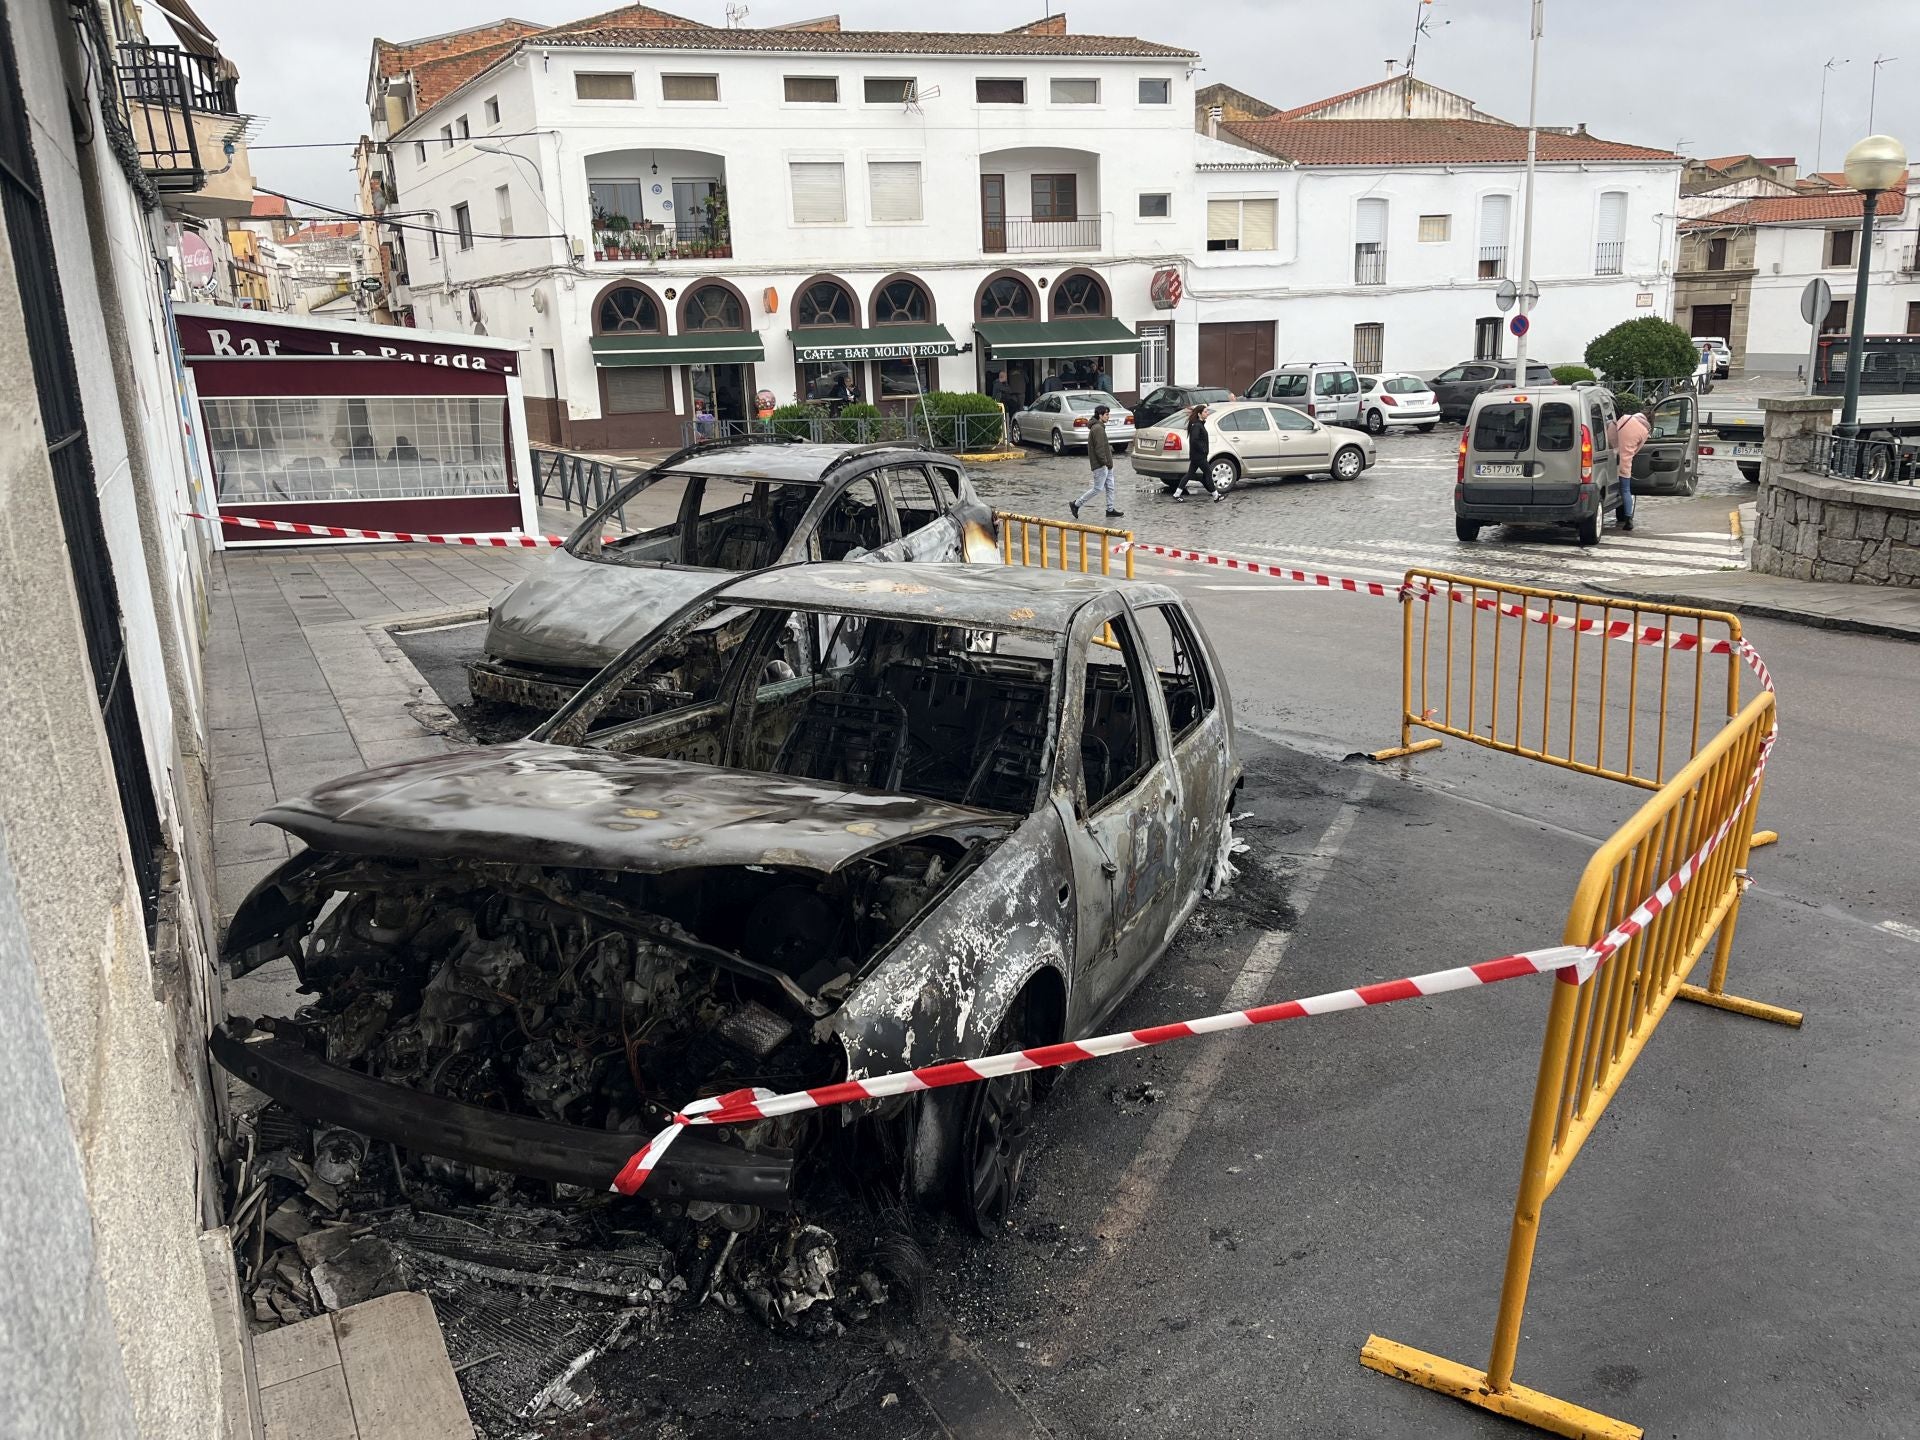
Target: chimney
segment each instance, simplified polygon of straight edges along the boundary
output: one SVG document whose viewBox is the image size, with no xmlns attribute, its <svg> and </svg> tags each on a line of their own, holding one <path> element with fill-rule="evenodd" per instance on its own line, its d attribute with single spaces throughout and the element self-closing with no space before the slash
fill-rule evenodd
<svg viewBox="0 0 1920 1440">
<path fill-rule="evenodd" d="M 1224 112 L 1223 107 L 1219 105 L 1210 106 L 1207 113 L 1207 133 L 1209 137 L 1217 139 L 1219 128 Z"/>
<path fill-rule="evenodd" d="M 1587 128 L 1585 122 L 1579 122 L 1576 127 L 1574 133 L 1578 136 L 1586 137 L 1588 134 Z"/>
</svg>

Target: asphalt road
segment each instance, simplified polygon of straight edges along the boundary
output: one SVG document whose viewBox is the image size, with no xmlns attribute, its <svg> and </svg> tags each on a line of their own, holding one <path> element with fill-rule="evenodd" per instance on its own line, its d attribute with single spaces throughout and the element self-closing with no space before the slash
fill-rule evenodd
<svg viewBox="0 0 1920 1440">
<path fill-rule="evenodd" d="M 1372 1332 L 1481 1366 L 1487 1353 L 1550 980 L 1521 980 L 1459 995 L 1304 1021 L 1075 1067 L 1045 1105 L 1023 1204 L 1009 1233 L 987 1245 L 924 1218 L 914 1223 L 935 1264 L 922 1315 L 812 1346 L 707 1310 L 595 1368 L 604 1396 L 647 1396 L 603 1409 L 593 1435 L 923 1437 L 1506 1436 L 1520 1428 L 1361 1368 L 1357 1353 Z M 1799 1032 L 1682 1004 L 1671 1011 L 1546 1211 L 1516 1377 L 1526 1384 L 1677 1437 L 1909 1436 L 1920 1404 L 1911 1365 L 1920 1281 L 1916 986 L 1920 922 L 1907 789 L 1920 668 L 1902 643 L 1758 621 L 1746 628 L 1777 677 L 1783 732 L 1762 805 L 1782 844 L 1755 854 L 1729 988 L 1808 1013 Z M 1245 874 L 1230 896 L 1205 907 L 1116 1021 L 1130 1027 L 1438 968 L 1556 942 L 1583 861 L 1644 796 L 1625 787 L 1460 743 L 1384 767 L 1343 758 L 1392 742 L 1398 710 L 1399 606 L 1146 560 L 1139 569 L 1189 592 L 1226 662 L 1248 762 Z M 1689 568 L 1749 490 L 1728 465 L 1710 462 L 1698 498 L 1644 500 L 1640 529 L 1583 555 L 1560 537 L 1505 530 L 1471 548 L 1453 541 L 1447 506 L 1456 429 L 1383 441 L 1383 465 L 1349 486 L 1323 479 L 1250 486 L 1221 503 L 1173 505 L 1130 480 L 1121 523 L 1143 538 L 1280 556 L 1345 573 L 1396 576 L 1410 562 L 1578 585 L 1608 566 Z M 1084 460 L 982 466 L 981 489 L 1008 507 L 1058 515 L 1083 482 Z M 479 629 L 406 638 L 417 664 L 447 695 Z"/>
</svg>

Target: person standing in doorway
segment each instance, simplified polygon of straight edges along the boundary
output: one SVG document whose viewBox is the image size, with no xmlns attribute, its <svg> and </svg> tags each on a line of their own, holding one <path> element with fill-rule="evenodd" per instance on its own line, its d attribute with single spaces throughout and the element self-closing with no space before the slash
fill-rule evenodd
<svg viewBox="0 0 1920 1440">
<path fill-rule="evenodd" d="M 1184 502 L 1189 483 L 1196 479 L 1200 485 L 1207 489 L 1216 503 L 1224 499 L 1224 493 L 1214 486 L 1210 473 L 1210 435 L 1208 429 L 1209 406 L 1197 403 L 1190 412 L 1186 430 L 1189 458 L 1189 473 L 1174 491 L 1176 501 Z"/>
<path fill-rule="evenodd" d="M 992 398 L 1003 407 L 1006 417 L 1008 436 L 1012 435 L 1013 417 L 1022 406 L 1022 400 L 1019 389 L 1010 377 L 1006 369 L 998 372 L 992 387 Z"/>
<path fill-rule="evenodd" d="M 1643 410 L 1634 402 L 1622 405 L 1623 412 L 1616 423 L 1615 441 L 1620 489 L 1616 516 L 1619 529 L 1630 532 L 1634 529 L 1634 498 L 1632 488 L 1632 475 L 1634 458 L 1650 436 L 1651 425 Z"/>
<path fill-rule="evenodd" d="M 1107 431 L 1110 408 L 1101 404 L 1094 409 L 1088 431 L 1087 451 L 1092 474 L 1092 484 L 1069 507 L 1076 521 L 1083 507 L 1104 492 L 1107 518 L 1123 517 L 1124 512 L 1118 508 L 1113 449 Z"/>
</svg>

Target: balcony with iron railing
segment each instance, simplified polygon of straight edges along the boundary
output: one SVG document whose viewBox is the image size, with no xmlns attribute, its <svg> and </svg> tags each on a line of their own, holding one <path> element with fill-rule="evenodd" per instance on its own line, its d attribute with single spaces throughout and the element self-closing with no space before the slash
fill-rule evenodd
<svg viewBox="0 0 1920 1440">
<path fill-rule="evenodd" d="M 1899 262 L 1899 272 L 1903 274 L 1911 274 L 1920 273 L 1920 246 L 1909 245 L 1901 251 Z"/>
<path fill-rule="evenodd" d="M 1369 244 L 1356 244 L 1354 256 L 1354 283 L 1358 285 L 1385 285 L 1386 252 L 1384 246 Z"/>
<path fill-rule="evenodd" d="M 982 250 L 988 254 L 1005 254 L 1072 251 L 1079 252 L 1098 252 L 1102 249 L 1103 215 L 1095 213 L 1060 216 L 1023 217 L 982 214 Z"/>
<path fill-rule="evenodd" d="M 1596 246 L 1595 275 L 1619 275 L 1623 273 L 1624 241 L 1612 242 L 1598 242 Z"/>
<path fill-rule="evenodd" d="M 609 217 L 598 217 L 592 234 L 595 261 L 636 261 L 650 263 L 686 259 L 725 259 L 733 257 L 730 223 L 724 216 L 710 218 L 690 216 L 668 221 L 646 221 L 608 225 Z"/>
<path fill-rule="evenodd" d="M 174 46 L 128 43 L 118 46 L 116 69 L 127 120 L 142 167 L 158 189 L 183 211 L 209 218 L 243 218 L 250 214 L 254 188 L 244 140 L 248 120 L 238 112 L 235 74 L 227 61 Z"/>
<path fill-rule="evenodd" d="M 1507 257 L 1508 247 L 1504 245 L 1482 245 L 1478 253 L 1478 278 L 1484 280 L 1497 280 L 1507 278 Z"/>
</svg>

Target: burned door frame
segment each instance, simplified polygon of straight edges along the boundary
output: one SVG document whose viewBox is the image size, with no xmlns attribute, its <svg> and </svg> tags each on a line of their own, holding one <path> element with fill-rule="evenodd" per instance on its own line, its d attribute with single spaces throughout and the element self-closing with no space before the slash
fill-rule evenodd
<svg viewBox="0 0 1920 1440">
<path fill-rule="evenodd" d="M 1067 831 L 1074 869 L 1075 983 L 1085 997 L 1084 1012 L 1099 1018 L 1118 1004 L 1159 955 L 1173 929 L 1174 857 L 1183 791 L 1174 758 L 1164 702 L 1157 683 L 1149 683 L 1141 643 L 1123 598 L 1114 594 L 1087 605 L 1075 617 L 1064 649 L 1066 669 L 1053 791 L 1056 810 Z M 1155 750 L 1151 760 L 1136 776 L 1092 807 L 1086 792 L 1081 750 L 1087 670 L 1110 627 L 1135 695 L 1145 699 L 1143 719 Z"/>
</svg>

